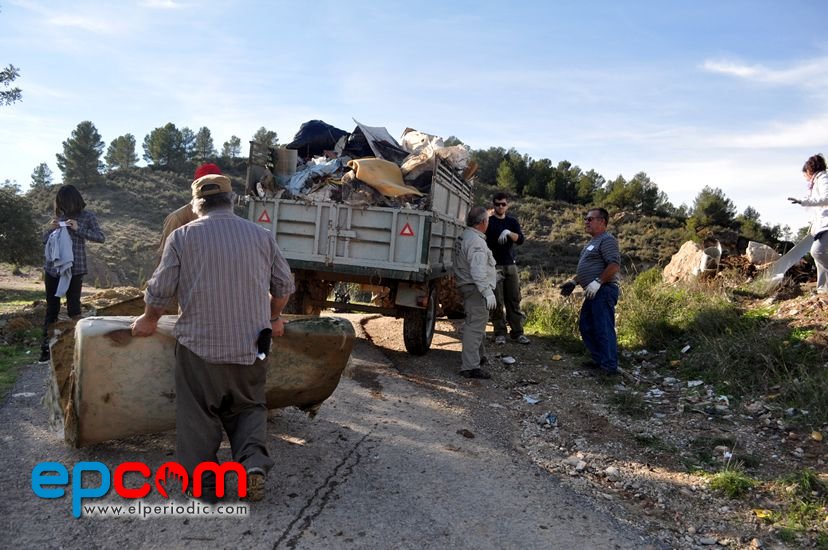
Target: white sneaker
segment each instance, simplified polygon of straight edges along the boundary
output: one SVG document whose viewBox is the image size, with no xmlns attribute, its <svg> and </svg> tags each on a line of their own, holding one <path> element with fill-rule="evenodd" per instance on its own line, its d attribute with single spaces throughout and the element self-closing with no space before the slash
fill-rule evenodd
<svg viewBox="0 0 828 550">
<path fill-rule="evenodd" d="M 516 339 L 518 343 L 523 344 L 525 345 L 530 343 L 530 340 L 524 334 L 520 334 Z"/>
<path fill-rule="evenodd" d="M 505 345 L 506 341 L 506 337 L 504 335 L 500 335 L 495 337 L 495 344 L 498 345 Z"/>
</svg>

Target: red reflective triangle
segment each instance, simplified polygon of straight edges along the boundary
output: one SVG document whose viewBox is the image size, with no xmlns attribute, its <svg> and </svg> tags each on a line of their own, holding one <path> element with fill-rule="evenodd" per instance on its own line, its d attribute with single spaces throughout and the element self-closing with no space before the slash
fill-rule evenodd
<svg viewBox="0 0 828 550">
<path fill-rule="evenodd" d="M 265 209 L 259 217 L 257 221 L 263 223 L 271 223 L 271 220 L 266 209 Z"/>
<path fill-rule="evenodd" d="M 402 236 L 414 236 L 414 232 L 409 223 L 406 223 L 405 225 L 400 232 L 401 237 Z"/>
</svg>

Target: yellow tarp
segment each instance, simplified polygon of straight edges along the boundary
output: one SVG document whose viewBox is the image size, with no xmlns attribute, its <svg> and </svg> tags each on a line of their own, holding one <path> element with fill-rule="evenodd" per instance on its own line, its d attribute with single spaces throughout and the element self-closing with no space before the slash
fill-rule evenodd
<svg viewBox="0 0 828 550">
<path fill-rule="evenodd" d="M 354 170 L 356 178 L 375 189 L 385 197 L 396 197 L 404 195 L 424 195 L 419 190 L 404 184 L 402 174 L 399 166 L 392 162 L 375 158 L 365 158 L 349 161 L 348 166 Z"/>
</svg>

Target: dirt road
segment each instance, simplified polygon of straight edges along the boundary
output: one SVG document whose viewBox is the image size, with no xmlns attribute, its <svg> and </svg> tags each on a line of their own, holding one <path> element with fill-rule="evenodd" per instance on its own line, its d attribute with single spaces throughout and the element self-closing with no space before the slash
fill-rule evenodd
<svg viewBox="0 0 828 550">
<path fill-rule="evenodd" d="M 147 519 L 104 517 L 71 517 L 71 496 L 50 500 L 37 498 L 30 487 L 32 466 L 43 461 L 55 461 L 71 467 L 81 461 L 100 461 L 111 467 L 126 461 L 143 461 L 153 469 L 175 457 L 172 433 L 137 438 L 74 450 L 65 446 L 59 433 L 48 427 L 46 413 L 40 402 L 44 392 L 47 366 L 35 365 L 24 368 L 16 386 L 0 409 L 0 486 L 4 487 L 0 516 L 4 546 L 31 548 L 197 548 L 658 548 L 636 529 L 612 519 L 587 499 L 568 490 L 514 447 L 519 429 L 486 398 L 483 384 L 456 377 L 457 342 L 453 334 L 438 334 L 432 352 L 424 358 L 411 358 L 394 347 L 383 347 L 381 334 L 394 341 L 394 320 L 351 317 L 361 337 L 339 388 L 313 421 L 297 410 L 273 411 L 269 422 L 270 450 L 278 463 L 269 479 L 267 500 L 253 505 L 248 517 L 159 517 Z M 112 492 L 106 498 L 86 503 L 127 503 Z M 154 491 L 145 502 L 152 504 L 165 503 Z M 87 483 L 94 485 L 100 481 L 92 475 Z M 226 443 L 221 452 L 229 459 Z"/>
</svg>

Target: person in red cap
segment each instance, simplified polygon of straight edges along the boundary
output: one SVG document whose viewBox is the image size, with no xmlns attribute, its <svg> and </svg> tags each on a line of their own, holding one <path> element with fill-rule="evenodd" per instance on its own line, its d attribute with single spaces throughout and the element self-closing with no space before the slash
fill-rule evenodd
<svg viewBox="0 0 828 550">
<path fill-rule="evenodd" d="M 165 219 L 163 225 L 162 233 L 157 254 L 157 259 L 160 260 L 166 241 L 172 231 L 196 219 L 197 215 L 193 212 L 191 203 L 188 203 L 168 215 Z M 193 179 L 195 181 L 206 175 L 214 174 L 221 175 L 222 173 L 219 167 L 213 163 L 204 163 L 196 168 Z"/>
</svg>

